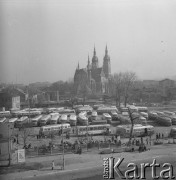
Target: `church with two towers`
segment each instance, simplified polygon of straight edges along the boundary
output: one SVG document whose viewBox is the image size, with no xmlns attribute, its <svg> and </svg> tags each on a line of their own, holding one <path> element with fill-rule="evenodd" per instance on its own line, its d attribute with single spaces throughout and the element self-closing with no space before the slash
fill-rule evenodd
<svg viewBox="0 0 176 180">
<path fill-rule="evenodd" d="M 110 55 L 109 57 L 108 52 L 107 45 L 105 49 L 105 54 L 103 60 L 103 66 L 101 67 L 99 67 L 99 63 L 98 58 L 96 54 L 96 50 L 94 46 L 93 58 L 92 56 L 92 61 L 91 63 L 88 55 L 88 59 L 87 66 L 86 68 L 80 68 L 78 62 L 78 66 L 75 72 L 74 79 L 74 83 L 76 90 L 77 94 L 81 89 L 81 88 L 85 87 L 91 91 L 91 93 L 109 94 L 109 82 L 111 78 L 111 70 Z"/>
</svg>

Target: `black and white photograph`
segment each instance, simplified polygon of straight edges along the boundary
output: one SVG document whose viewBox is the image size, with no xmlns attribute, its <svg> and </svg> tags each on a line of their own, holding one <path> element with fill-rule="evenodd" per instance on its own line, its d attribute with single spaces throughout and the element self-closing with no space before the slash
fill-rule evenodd
<svg viewBox="0 0 176 180">
<path fill-rule="evenodd" d="M 176 179 L 176 0 L 0 0 L 0 180 L 95 180 L 114 179 L 118 180 L 125 179 Z"/>
</svg>

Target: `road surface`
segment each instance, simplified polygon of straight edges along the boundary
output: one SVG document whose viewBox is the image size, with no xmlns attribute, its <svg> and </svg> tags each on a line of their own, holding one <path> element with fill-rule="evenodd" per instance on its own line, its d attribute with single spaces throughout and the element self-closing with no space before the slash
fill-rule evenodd
<svg viewBox="0 0 176 180">
<path fill-rule="evenodd" d="M 39 180 L 49 180 L 47 179 L 54 180 L 102 180 L 103 178 L 103 164 L 102 166 L 96 167 L 91 167 L 84 169 L 77 169 L 65 171 L 58 173 L 53 173 L 51 172 L 50 174 L 33 177 L 29 177 L 26 179 Z M 156 170 L 156 175 L 160 176 L 160 172 L 165 169 L 166 169 L 166 167 L 164 168 L 161 166 L 165 163 L 170 163 L 173 167 L 173 176 L 175 176 L 176 178 L 176 152 L 175 154 L 169 155 L 162 155 L 151 158 L 153 157 L 151 157 L 147 159 L 145 158 L 144 160 L 140 159 L 141 160 L 136 159 L 130 160 L 132 161 L 126 162 L 129 160 L 126 160 L 123 164 L 123 161 L 121 165 L 119 168 L 123 173 L 127 170 L 131 169 L 127 167 L 127 164 L 130 162 L 135 163 L 139 168 L 141 164 L 142 163 L 148 163 L 152 164 L 154 158 L 155 159 L 157 164 L 160 164 L 161 167 L 157 167 Z M 152 178 L 151 166 L 145 169 L 146 174 L 146 178 L 147 180 L 151 180 Z M 115 174 L 115 179 L 120 180 L 121 178 L 120 179 L 116 173 Z M 165 176 L 169 174 L 167 173 L 166 173 Z M 140 176 L 141 176 L 140 172 L 139 175 Z M 161 179 L 163 178 L 158 178 Z"/>
</svg>

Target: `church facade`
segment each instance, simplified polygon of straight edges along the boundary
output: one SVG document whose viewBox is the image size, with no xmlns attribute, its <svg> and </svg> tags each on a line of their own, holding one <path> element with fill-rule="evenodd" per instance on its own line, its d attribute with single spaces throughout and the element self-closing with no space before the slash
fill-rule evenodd
<svg viewBox="0 0 176 180">
<path fill-rule="evenodd" d="M 99 68 L 99 64 L 98 57 L 97 58 L 95 47 L 94 48 L 93 57 L 91 63 L 88 55 L 88 59 L 87 66 L 86 68 L 80 68 L 78 62 L 78 66 L 75 72 L 74 79 L 74 83 L 77 94 L 81 91 L 81 90 L 86 88 L 89 92 L 94 93 L 108 94 L 109 92 L 109 83 L 111 76 L 111 70 L 110 55 L 109 57 L 108 52 L 107 45 L 105 49 L 105 54 L 103 60 L 103 66 Z"/>
</svg>

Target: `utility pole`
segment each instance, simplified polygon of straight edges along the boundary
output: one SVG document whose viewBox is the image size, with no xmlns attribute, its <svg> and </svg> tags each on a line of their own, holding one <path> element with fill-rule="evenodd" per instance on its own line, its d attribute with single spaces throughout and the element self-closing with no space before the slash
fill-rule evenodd
<svg viewBox="0 0 176 180">
<path fill-rule="evenodd" d="M 63 123 L 62 125 L 62 150 L 63 164 L 63 171 L 65 168 L 65 163 L 64 150 L 64 145 L 63 138 L 64 140 L 63 133 Z"/>
<path fill-rule="evenodd" d="M 8 144 L 9 158 L 9 167 L 11 164 L 11 146 L 10 133 L 10 124 L 8 122 Z"/>
<path fill-rule="evenodd" d="M 31 120 L 30 116 L 31 118 L 30 113 L 30 102 L 29 89 L 29 85 L 27 90 L 28 96 L 28 102 L 29 114 L 29 123 L 32 123 L 30 122 Z M 28 123 L 28 125 L 29 125 L 29 124 Z"/>
</svg>

